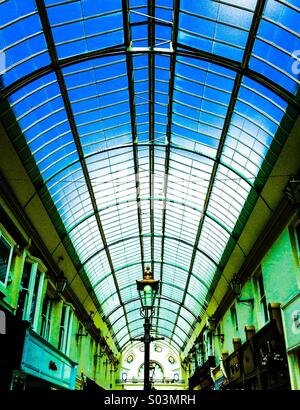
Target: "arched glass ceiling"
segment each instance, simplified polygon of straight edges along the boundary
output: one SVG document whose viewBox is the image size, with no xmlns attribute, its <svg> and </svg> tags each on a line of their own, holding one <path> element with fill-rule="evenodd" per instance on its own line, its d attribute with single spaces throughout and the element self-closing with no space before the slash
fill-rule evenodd
<svg viewBox="0 0 300 410">
<path fill-rule="evenodd" d="M 153 331 L 171 341 L 178 350 L 183 348 L 197 321 L 204 313 L 217 282 L 285 142 L 299 109 L 299 76 L 293 55 L 299 48 L 299 1 L 189 0 L 97 0 L 31 0 L 21 1 L 7 0 L 0 3 L 1 47 L 7 65 L 1 76 L 1 118 L 61 238 L 93 298 L 111 329 L 116 344 L 121 348 L 132 338 L 141 335 L 143 329 L 135 283 L 142 275 L 145 264 L 150 264 L 161 285 Z"/>
</svg>

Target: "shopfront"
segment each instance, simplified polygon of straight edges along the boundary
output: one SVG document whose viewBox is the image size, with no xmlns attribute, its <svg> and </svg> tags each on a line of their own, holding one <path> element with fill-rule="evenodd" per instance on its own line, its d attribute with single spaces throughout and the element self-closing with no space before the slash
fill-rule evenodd
<svg viewBox="0 0 300 410">
<path fill-rule="evenodd" d="M 285 333 L 285 340 L 287 352 L 289 369 L 291 377 L 292 383 L 292 388 L 295 390 L 300 390 L 300 291 L 291 298 L 289 302 L 282 306 L 283 318 Z"/>
<path fill-rule="evenodd" d="M 2 353 L 0 359 L 0 389 L 5 390 L 9 389 L 14 390 L 27 390 L 36 388 L 53 389 L 75 389 L 76 370 L 77 364 L 69 359 L 68 357 L 55 348 L 36 333 L 32 329 L 28 322 L 18 320 L 11 312 L 6 312 L 6 333 L 0 335 L 0 344 Z"/>
<path fill-rule="evenodd" d="M 283 336 L 279 330 L 275 320 L 271 320 L 250 339 L 224 360 L 224 366 L 228 379 L 228 383 L 225 389 L 236 390 L 290 390 L 290 382 L 284 340 Z"/>
<path fill-rule="evenodd" d="M 189 389 L 200 390 L 213 390 L 214 388 L 214 383 L 211 372 L 212 368 L 215 368 L 216 365 L 215 360 L 215 356 L 209 356 L 207 361 L 200 367 L 198 367 L 193 375 L 189 380 Z"/>
</svg>

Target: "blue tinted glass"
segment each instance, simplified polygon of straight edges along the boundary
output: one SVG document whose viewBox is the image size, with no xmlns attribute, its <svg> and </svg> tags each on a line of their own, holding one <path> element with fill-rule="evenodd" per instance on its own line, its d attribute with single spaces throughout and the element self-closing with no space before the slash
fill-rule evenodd
<svg viewBox="0 0 300 410">
<path fill-rule="evenodd" d="M 17 2 L 12 0 L 0 3 L 0 17 L 1 33 L 0 40 L 1 58 L 6 58 L 0 71 L 4 68 L 1 78 L 4 85 L 8 85 L 30 73 L 50 63 L 50 59 L 47 50 L 47 45 L 42 30 L 42 26 L 33 1 L 29 0 L 25 2 Z"/>
<path fill-rule="evenodd" d="M 36 180 L 40 174 L 44 182 L 39 194 L 64 244 L 80 268 L 78 274 L 92 288 L 111 329 L 112 338 L 123 345 L 134 335 L 141 335 L 144 327 L 134 280 L 141 278 L 144 263 L 152 266 L 155 278 L 162 279 L 161 296 L 155 303 L 161 307 L 156 329 L 158 335 L 165 335 L 176 348 L 183 349 L 197 319 L 201 319 L 210 301 L 211 294 L 246 222 L 246 215 L 253 210 L 257 196 L 256 190 L 262 188 L 288 136 L 294 119 L 290 105 L 299 88 L 299 2 L 267 0 L 261 17 L 257 20 L 257 33 L 250 32 L 256 25 L 253 21 L 255 7 L 261 5 L 256 0 L 200 1 L 181 0 L 178 17 L 175 12 L 173 0 L 155 1 L 154 18 L 148 17 L 150 2 L 146 0 L 129 0 L 128 26 L 123 27 L 127 17 L 126 2 L 119 0 L 104 1 L 86 0 L 82 1 L 48 0 L 44 2 L 6 0 L 0 4 L 1 86 L 15 116 L 5 106 L 1 119 L 30 176 Z M 54 43 L 51 56 L 56 55 L 52 64 L 38 11 L 45 4 Z M 247 67 L 246 44 L 252 46 L 251 55 Z M 179 21 L 178 32 L 174 22 Z M 124 45 L 125 38 L 132 42 Z"/>
<path fill-rule="evenodd" d="M 241 60 L 243 56 L 243 51 L 247 42 L 248 34 L 251 25 L 253 14 L 252 10 L 236 7 L 239 5 L 231 5 L 214 2 L 206 0 L 201 2 L 192 2 L 183 0 L 181 5 L 183 12 L 180 12 L 178 41 L 182 44 L 187 45 L 230 58 L 236 60 Z"/>
<path fill-rule="evenodd" d="M 263 15 L 263 19 L 259 26 L 257 39 L 254 44 L 253 52 L 253 56 L 250 60 L 250 67 L 274 81 L 295 94 L 299 88 L 300 82 L 300 77 L 297 63 L 299 44 L 299 17 L 298 12 L 288 5 L 273 0 L 269 0 L 266 5 Z"/>
</svg>

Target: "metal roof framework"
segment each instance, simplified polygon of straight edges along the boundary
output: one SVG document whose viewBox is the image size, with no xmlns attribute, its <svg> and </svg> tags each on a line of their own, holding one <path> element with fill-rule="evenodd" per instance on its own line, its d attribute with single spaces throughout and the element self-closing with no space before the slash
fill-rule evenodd
<svg viewBox="0 0 300 410">
<path fill-rule="evenodd" d="M 0 4 L 1 44 L 8 65 L 1 75 L 2 120 L 56 228 L 62 242 L 68 250 L 110 329 L 117 346 L 122 350 L 127 342 L 141 333 L 140 304 L 135 291 L 135 280 L 140 278 L 146 264 L 150 264 L 156 278 L 161 280 L 154 327 L 156 334 L 165 337 L 181 351 L 204 312 L 228 259 L 261 192 L 299 111 L 299 74 L 293 67 L 294 50 L 299 49 L 298 19 L 300 10 L 296 1 L 267 0 L 261 1 L 113 0 L 109 2 L 47 0 L 20 2 L 9 0 Z"/>
</svg>

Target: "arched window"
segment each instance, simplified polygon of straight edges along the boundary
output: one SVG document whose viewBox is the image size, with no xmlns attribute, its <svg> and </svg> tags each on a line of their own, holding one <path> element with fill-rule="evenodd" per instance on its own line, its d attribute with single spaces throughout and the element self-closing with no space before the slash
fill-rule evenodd
<svg viewBox="0 0 300 410">
<path fill-rule="evenodd" d="M 164 377 L 164 372 L 162 367 L 161 364 L 156 361 L 150 361 L 150 378 L 155 379 L 163 379 Z M 139 379 L 143 379 L 144 377 L 144 362 L 140 367 L 138 371 L 138 377 Z"/>
</svg>

